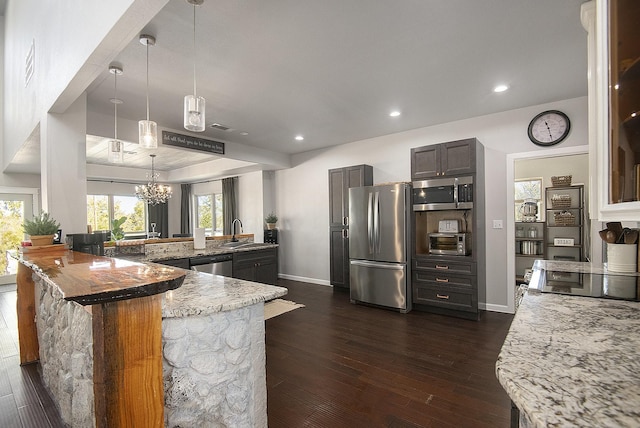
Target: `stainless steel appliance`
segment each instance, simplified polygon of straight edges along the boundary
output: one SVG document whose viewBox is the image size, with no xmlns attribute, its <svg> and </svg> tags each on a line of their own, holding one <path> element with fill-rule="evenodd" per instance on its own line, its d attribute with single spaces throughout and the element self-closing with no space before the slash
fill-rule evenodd
<svg viewBox="0 0 640 428">
<path fill-rule="evenodd" d="M 232 277 L 232 254 L 222 254 L 218 255 L 213 255 L 193 257 L 189 259 L 189 264 L 192 270 L 218 275 L 229 277 Z"/>
<path fill-rule="evenodd" d="M 471 234 L 467 233 L 430 233 L 427 235 L 429 252 L 430 254 L 451 255 L 459 255 L 464 256 L 470 254 L 471 250 Z"/>
<path fill-rule="evenodd" d="M 412 195 L 413 211 L 439 210 L 458 209 L 468 209 L 473 208 L 473 176 L 456 177 L 416 181 L 411 184 L 413 185 Z"/>
<path fill-rule="evenodd" d="M 362 302 L 397 309 L 403 313 L 410 312 L 412 305 L 410 286 L 410 240 L 408 232 L 410 216 L 410 185 L 406 183 L 395 183 L 386 185 L 349 188 L 349 210 L 350 216 L 349 243 L 350 265 L 350 297 L 353 302 Z"/>
</svg>

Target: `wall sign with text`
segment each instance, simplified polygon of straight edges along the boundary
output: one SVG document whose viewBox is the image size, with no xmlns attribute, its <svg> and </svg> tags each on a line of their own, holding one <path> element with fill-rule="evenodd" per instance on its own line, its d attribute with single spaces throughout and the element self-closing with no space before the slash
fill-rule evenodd
<svg viewBox="0 0 640 428">
<path fill-rule="evenodd" d="M 162 131 L 162 145 L 168 145 L 218 154 L 225 154 L 225 144 L 221 142 L 199 138 L 166 131 Z"/>
</svg>

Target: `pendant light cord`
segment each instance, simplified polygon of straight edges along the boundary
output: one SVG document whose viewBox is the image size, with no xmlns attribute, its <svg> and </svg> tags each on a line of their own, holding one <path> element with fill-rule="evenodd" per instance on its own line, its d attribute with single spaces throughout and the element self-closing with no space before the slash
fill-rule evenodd
<svg viewBox="0 0 640 428">
<path fill-rule="evenodd" d="M 193 35 L 194 57 L 193 69 L 194 81 L 194 97 L 197 98 L 196 85 L 196 58 L 197 54 L 196 47 L 196 6 L 194 3 L 193 8 Z"/>
<path fill-rule="evenodd" d="M 146 47 L 146 101 L 147 117 L 147 121 L 149 121 L 149 76 L 148 78 L 149 72 L 149 42 L 147 42 Z"/>
<path fill-rule="evenodd" d="M 117 72 L 114 72 L 114 140 L 117 140 L 117 107 L 118 103 L 117 92 Z"/>
</svg>

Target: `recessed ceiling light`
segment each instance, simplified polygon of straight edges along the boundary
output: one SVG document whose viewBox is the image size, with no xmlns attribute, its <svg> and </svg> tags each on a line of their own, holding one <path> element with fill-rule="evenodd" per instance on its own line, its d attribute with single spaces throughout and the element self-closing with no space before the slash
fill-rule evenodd
<svg viewBox="0 0 640 428">
<path fill-rule="evenodd" d="M 500 85 L 496 85 L 498 86 L 494 87 L 493 91 L 497 93 L 504 92 L 508 90 L 510 88 L 506 85 L 502 84 Z"/>
<path fill-rule="evenodd" d="M 241 132 L 240 135 L 245 136 L 249 135 L 249 133 L 247 132 Z"/>
<path fill-rule="evenodd" d="M 390 117 L 397 117 L 401 115 L 401 112 L 400 111 L 394 110 L 395 111 L 391 111 L 389 114 Z"/>
<path fill-rule="evenodd" d="M 301 135 L 297 135 L 296 137 L 295 135 L 295 140 L 299 141 L 303 141 L 304 139 L 305 138 Z"/>
</svg>

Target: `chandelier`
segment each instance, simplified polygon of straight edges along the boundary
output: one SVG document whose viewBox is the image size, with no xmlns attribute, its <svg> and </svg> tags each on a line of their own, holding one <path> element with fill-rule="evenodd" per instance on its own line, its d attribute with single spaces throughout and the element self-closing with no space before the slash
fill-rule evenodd
<svg viewBox="0 0 640 428">
<path fill-rule="evenodd" d="M 156 182 L 158 175 L 155 171 L 154 162 L 155 154 L 151 154 L 152 164 L 151 175 L 148 174 L 149 182 L 144 185 L 139 185 L 135 187 L 135 193 L 138 199 L 145 201 L 148 205 L 156 205 L 165 203 L 172 197 L 172 191 L 170 186 L 161 185 Z"/>
</svg>

